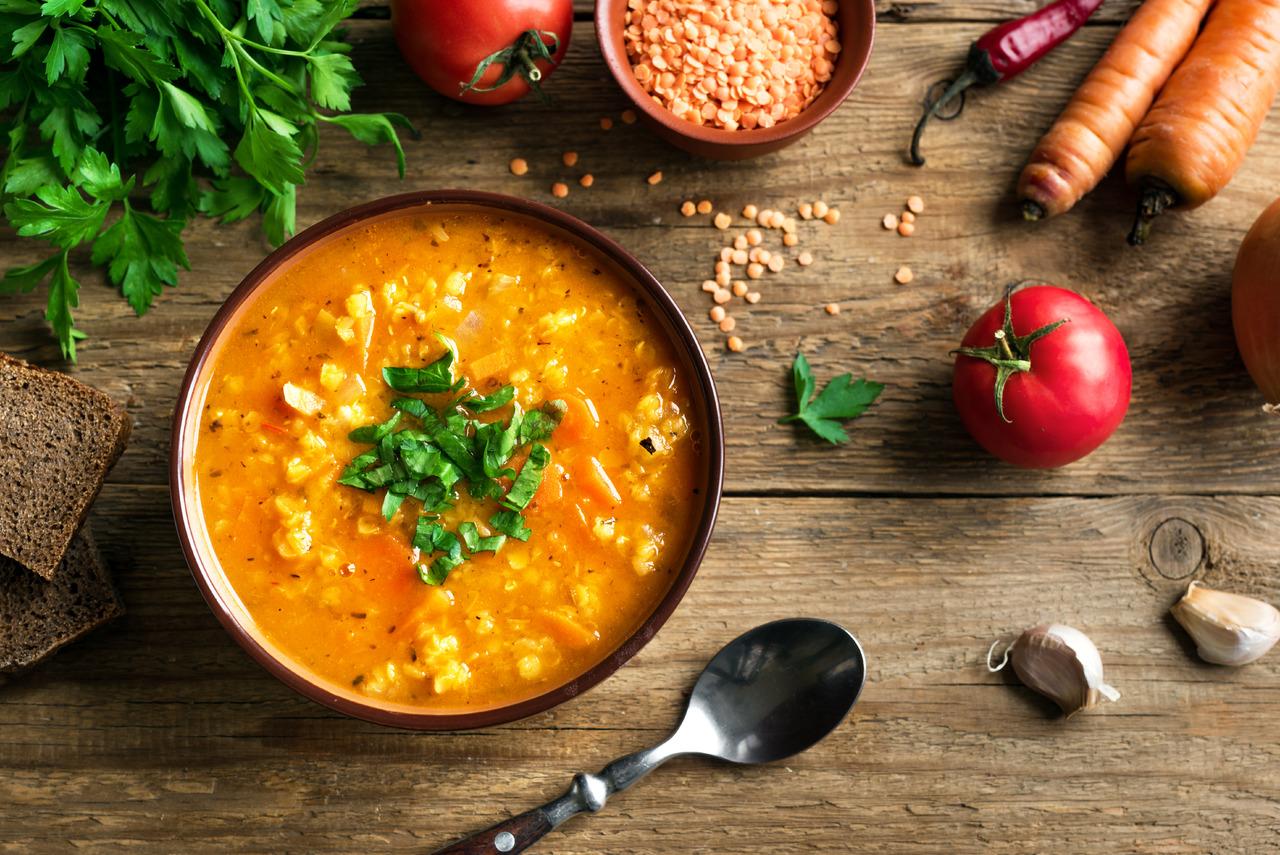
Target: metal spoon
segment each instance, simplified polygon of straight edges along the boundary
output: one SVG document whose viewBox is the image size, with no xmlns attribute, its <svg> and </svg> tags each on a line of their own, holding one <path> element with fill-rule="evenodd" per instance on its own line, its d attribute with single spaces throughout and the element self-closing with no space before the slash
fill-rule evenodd
<svg viewBox="0 0 1280 855">
<path fill-rule="evenodd" d="M 697 680 L 683 718 L 675 732 L 660 745 L 619 758 L 596 775 L 579 773 L 565 795 L 437 851 L 436 855 L 500 855 L 521 852 L 569 818 L 584 811 L 598 812 L 611 794 L 626 789 L 668 759 L 681 755 L 698 754 L 741 764 L 767 763 L 799 753 L 825 737 L 842 721 L 858 697 L 865 681 L 865 658 L 856 637 L 835 623 L 814 619 L 786 619 L 756 627 L 729 643 L 713 658 Z"/>
</svg>

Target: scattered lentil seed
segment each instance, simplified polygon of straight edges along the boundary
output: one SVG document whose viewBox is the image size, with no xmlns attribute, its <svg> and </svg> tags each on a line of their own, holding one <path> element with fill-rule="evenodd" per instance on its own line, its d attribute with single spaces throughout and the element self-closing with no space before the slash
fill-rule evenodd
<svg viewBox="0 0 1280 855">
<path fill-rule="evenodd" d="M 522 158 L 515 158 L 510 161 L 509 167 L 511 174 L 518 176 L 524 176 L 528 171 L 528 165 L 526 160 Z"/>
<path fill-rule="evenodd" d="M 743 207 L 742 216 L 749 220 L 754 220 L 759 212 L 757 206 L 753 204 L 748 204 Z"/>
<path fill-rule="evenodd" d="M 731 272 L 726 268 L 725 270 L 718 272 L 715 277 L 715 281 L 722 289 L 729 285 L 731 278 Z"/>
<path fill-rule="evenodd" d="M 760 254 L 762 250 L 760 247 L 753 247 L 748 253 L 748 261 L 753 263 L 760 261 Z"/>
<path fill-rule="evenodd" d="M 906 201 L 906 207 L 914 214 L 919 214 L 923 212 L 924 208 L 924 201 L 920 196 L 912 195 Z"/>
<path fill-rule="evenodd" d="M 811 219 L 813 216 L 813 206 L 809 203 L 799 203 L 797 210 L 799 215 L 802 219 L 807 220 Z"/>
<path fill-rule="evenodd" d="M 784 234 L 791 235 L 795 233 L 797 229 L 797 225 L 794 218 L 783 218 L 781 227 Z"/>
<path fill-rule="evenodd" d="M 692 217 L 696 211 L 695 204 L 691 201 L 684 201 L 680 207 L 680 213 L 685 217 Z"/>
<path fill-rule="evenodd" d="M 631 109 L 622 110 L 621 119 L 624 124 L 634 124 L 637 120 L 637 114 Z"/>
<path fill-rule="evenodd" d="M 827 224 L 832 225 L 837 224 L 840 218 L 840 213 L 838 209 L 832 208 L 824 215 L 823 219 Z"/>
<path fill-rule="evenodd" d="M 832 315 L 838 315 L 840 312 L 840 306 L 835 303 L 829 303 L 824 307 L 827 314 Z"/>
<path fill-rule="evenodd" d="M 914 231 L 914 224 L 906 222 L 902 222 L 898 226 L 897 230 L 900 235 L 904 237 L 909 237 L 913 235 Z"/>
<path fill-rule="evenodd" d="M 739 280 L 732 283 L 732 293 L 736 296 L 741 297 L 746 295 L 748 291 L 748 287 L 744 281 Z"/>
<path fill-rule="evenodd" d="M 661 171 L 656 171 L 646 178 L 648 185 L 656 185 L 662 181 L 663 175 Z"/>
<path fill-rule="evenodd" d="M 795 247 L 798 243 L 798 236 L 793 233 L 788 233 L 783 235 L 782 241 L 785 247 Z"/>
<path fill-rule="evenodd" d="M 772 253 L 768 250 L 761 247 L 755 260 L 762 264 L 768 264 L 772 257 Z"/>
<path fill-rule="evenodd" d="M 747 243 L 751 246 L 757 246 L 763 241 L 763 235 L 758 229 L 750 229 L 746 234 Z"/>
<path fill-rule="evenodd" d="M 915 214 L 909 211 L 904 211 L 900 218 L 902 222 L 910 223 L 914 223 L 916 218 Z"/>
<path fill-rule="evenodd" d="M 711 201 L 705 199 L 698 202 L 696 208 L 698 214 L 707 214 L 711 212 L 713 207 Z"/>
<path fill-rule="evenodd" d="M 715 293 L 720 287 L 712 280 L 704 280 L 701 285 L 701 290 L 710 293 Z"/>
<path fill-rule="evenodd" d="M 781 272 L 785 263 L 784 258 L 780 255 L 775 255 L 770 257 L 766 263 L 769 269 L 773 272 Z"/>
<path fill-rule="evenodd" d="M 813 258 L 812 254 L 806 251 L 800 253 L 797 259 L 797 263 L 801 266 L 808 266 L 813 263 Z"/>
<path fill-rule="evenodd" d="M 715 272 L 718 274 L 730 271 L 729 270 L 729 262 L 722 260 L 716 262 L 715 267 Z"/>
<path fill-rule="evenodd" d="M 745 296 L 746 301 L 751 304 L 755 304 L 759 302 L 761 298 L 761 294 L 758 292 L 748 292 Z"/>
<path fill-rule="evenodd" d="M 744 235 L 739 235 L 734 238 L 733 244 L 734 250 L 746 250 L 749 245 L 747 237 Z"/>
<path fill-rule="evenodd" d="M 735 249 L 732 251 L 731 262 L 736 265 L 746 265 L 749 261 L 749 255 L 747 251 L 743 249 Z"/>
<path fill-rule="evenodd" d="M 910 267 L 904 265 L 899 267 L 894 276 L 895 281 L 904 285 L 909 283 L 913 280 L 914 275 Z"/>
<path fill-rule="evenodd" d="M 602 117 L 600 120 L 600 125 L 601 129 L 606 131 L 610 130 L 613 126 L 613 120 L 609 117 Z"/>
<path fill-rule="evenodd" d="M 887 230 L 892 230 L 897 228 L 899 222 L 898 217 L 891 213 L 884 214 L 882 221 L 882 227 Z"/>
<path fill-rule="evenodd" d="M 733 297 L 730 291 L 726 289 L 720 288 L 715 293 L 713 296 L 715 303 L 722 305 L 728 302 Z"/>
<path fill-rule="evenodd" d="M 565 151 L 562 156 L 562 162 L 567 167 L 574 167 L 578 161 L 578 154 L 574 151 Z"/>
<path fill-rule="evenodd" d="M 713 221 L 716 228 L 722 230 L 726 230 L 731 226 L 732 219 L 729 214 L 722 212 L 718 212 Z"/>
<path fill-rule="evenodd" d="M 709 312 L 709 316 L 712 321 L 718 323 L 726 317 L 726 309 L 721 305 L 714 305 Z"/>
<path fill-rule="evenodd" d="M 736 322 L 734 318 L 729 315 L 719 322 L 719 330 L 726 333 L 733 331 L 736 326 Z"/>
<path fill-rule="evenodd" d="M 813 214 L 815 218 L 821 219 L 828 213 L 829 209 L 828 205 L 820 200 L 813 203 Z"/>
<path fill-rule="evenodd" d="M 555 182 L 551 187 L 551 191 L 552 195 L 558 198 L 565 198 L 569 193 L 569 188 L 564 182 Z"/>
<path fill-rule="evenodd" d="M 720 262 L 731 262 L 733 257 L 734 252 L 732 248 L 726 246 L 721 249 L 719 256 Z"/>
<path fill-rule="evenodd" d="M 758 214 L 756 218 L 757 225 L 764 227 L 769 227 L 769 223 L 774 212 L 770 209 L 762 209 Z"/>
<path fill-rule="evenodd" d="M 758 279 L 762 277 L 764 270 L 763 266 L 759 263 L 754 262 L 747 265 L 747 276 L 751 279 Z"/>
<path fill-rule="evenodd" d="M 729 350 L 733 352 L 741 352 L 745 350 L 745 345 L 742 339 L 734 334 L 728 337 L 726 344 Z"/>
<path fill-rule="evenodd" d="M 786 219 L 785 215 L 778 211 L 773 211 L 768 224 L 770 228 L 779 229 L 783 227 Z"/>
<path fill-rule="evenodd" d="M 588 188 L 592 186 L 594 182 L 594 176 L 590 173 L 585 173 L 579 180 L 580 185 L 585 188 Z"/>
</svg>

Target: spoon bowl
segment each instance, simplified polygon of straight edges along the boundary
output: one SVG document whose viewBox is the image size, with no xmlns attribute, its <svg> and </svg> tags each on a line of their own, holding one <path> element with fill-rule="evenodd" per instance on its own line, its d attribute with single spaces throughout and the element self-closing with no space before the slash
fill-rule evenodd
<svg viewBox="0 0 1280 855">
<path fill-rule="evenodd" d="M 690 728 L 688 753 L 700 753 L 743 764 L 772 762 L 806 750 L 836 728 L 857 700 L 865 681 L 865 659 L 859 643 L 850 632 L 837 624 L 817 619 L 785 619 L 756 627 L 725 646 L 708 664 L 696 682 L 685 716 L 675 738 L 684 743 L 686 727 Z"/>
<path fill-rule="evenodd" d="M 436 855 L 469 855 L 521 852 L 576 813 L 601 810 L 609 796 L 626 788 L 673 756 L 702 755 L 742 764 L 765 763 L 789 757 L 814 745 L 837 727 L 855 703 L 865 682 L 866 660 L 856 637 L 838 624 L 816 619 L 785 619 L 756 627 L 727 644 L 708 664 L 696 682 L 684 716 L 676 731 L 659 745 L 619 758 L 596 774 L 579 773 L 563 796 L 437 851 Z"/>
</svg>

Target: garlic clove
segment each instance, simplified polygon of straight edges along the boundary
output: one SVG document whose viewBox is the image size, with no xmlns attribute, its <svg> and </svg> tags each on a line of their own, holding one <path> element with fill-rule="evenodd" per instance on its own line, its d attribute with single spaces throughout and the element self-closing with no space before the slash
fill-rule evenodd
<svg viewBox="0 0 1280 855">
<path fill-rule="evenodd" d="M 1198 655 L 1209 663 L 1231 666 L 1248 664 L 1262 657 L 1280 640 L 1280 611 L 1263 601 L 1237 594 L 1210 589 L 1193 580 L 1182 598 L 1171 609 L 1171 613 L 1196 642 Z"/>
<path fill-rule="evenodd" d="M 1050 698 L 1069 716 L 1080 710 L 1094 707 L 1103 700 L 1114 701 L 1120 697 L 1119 692 L 1104 682 L 1101 657 L 1095 645 L 1083 632 L 1063 624 L 1043 624 L 1027 630 L 1015 641 L 1008 655 L 1017 677 L 1028 687 Z"/>
</svg>

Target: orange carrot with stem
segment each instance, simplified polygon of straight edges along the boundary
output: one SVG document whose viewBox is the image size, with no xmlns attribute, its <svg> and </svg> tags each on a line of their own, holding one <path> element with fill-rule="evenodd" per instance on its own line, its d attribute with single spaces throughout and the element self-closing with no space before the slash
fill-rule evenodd
<svg viewBox="0 0 1280 855">
<path fill-rule="evenodd" d="M 1188 55 L 1172 75 L 1154 105 L 1136 131 L 1126 161 L 1127 182 L 1139 188 L 1141 197 L 1129 243 L 1137 245 L 1146 240 L 1152 220 L 1168 208 L 1194 208 L 1214 197 L 1231 180 L 1252 145 L 1280 87 L 1280 0 L 1218 0 Z"/>
<path fill-rule="evenodd" d="M 1033 220 L 1055 216 L 1070 209 L 1105 177 L 1122 153 L 1134 131 L 1177 66 L 1190 49 L 1212 0 L 1146 0 L 1136 11 L 1083 82 L 1050 130 L 1040 139 L 1019 179 L 1018 192 L 1026 219 Z"/>
</svg>

